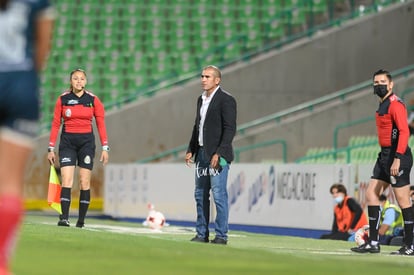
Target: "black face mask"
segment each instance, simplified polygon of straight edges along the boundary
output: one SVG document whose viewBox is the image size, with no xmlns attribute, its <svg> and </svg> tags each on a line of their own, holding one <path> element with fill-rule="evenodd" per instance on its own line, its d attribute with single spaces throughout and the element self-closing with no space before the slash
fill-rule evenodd
<svg viewBox="0 0 414 275">
<path fill-rule="evenodd" d="M 374 88 L 374 94 L 375 94 L 382 99 L 388 92 L 387 87 L 387 85 L 375 85 Z"/>
</svg>

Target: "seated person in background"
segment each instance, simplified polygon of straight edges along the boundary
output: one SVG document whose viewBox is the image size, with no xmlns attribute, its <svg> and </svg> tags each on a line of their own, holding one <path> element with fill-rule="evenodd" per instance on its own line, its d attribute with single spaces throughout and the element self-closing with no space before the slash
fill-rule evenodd
<svg viewBox="0 0 414 275">
<path fill-rule="evenodd" d="M 353 198 L 347 195 L 347 190 L 343 184 L 333 184 L 330 188 L 330 192 L 335 201 L 334 214 L 334 219 L 331 233 L 322 235 L 320 238 L 323 239 L 342 240 L 347 241 L 351 235 L 352 235 L 361 227 L 368 224 L 367 216 L 358 202 Z"/>
<path fill-rule="evenodd" d="M 400 228 L 399 232 L 402 232 L 403 225 L 403 221 L 401 209 L 395 205 L 390 203 L 386 196 L 383 194 L 379 196 L 381 213 L 380 221 L 380 225 L 378 233 L 379 235 L 379 240 L 380 244 L 389 245 L 390 241 L 397 233 L 398 230 L 394 230 Z"/>
</svg>

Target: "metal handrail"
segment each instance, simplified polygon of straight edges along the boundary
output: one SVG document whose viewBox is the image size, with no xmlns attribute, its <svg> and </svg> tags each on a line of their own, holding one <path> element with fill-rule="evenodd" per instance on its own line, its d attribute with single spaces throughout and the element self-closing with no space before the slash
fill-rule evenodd
<svg viewBox="0 0 414 275">
<path fill-rule="evenodd" d="M 286 140 L 282 139 L 272 139 L 274 140 L 270 140 L 263 142 L 257 143 L 250 145 L 235 148 L 235 162 L 239 162 L 240 157 L 240 153 L 243 152 L 255 149 L 269 146 L 277 144 L 281 144 L 282 146 L 282 158 L 284 163 L 288 162 L 287 161 L 287 145 Z"/>
<path fill-rule="evenodd" d="M 334 130 L 333 139 L 333 148 L 337 150 L 338 144 L 338 134 L 340 129 L 342 129 L 369 122 L 375 119 L 375 117 L 374 116 L 371 116 L 367 117 L 342 123 L 336 126 Z M 405 95 L 409 93 L 414 92 L 414 87 L 411 87 L 406 89 L 402 92 L 401 93 L 400 97 L 404 100 Z M 407 109 L 411 111 L 414 107 L 414 106 L 410 106 L 406 105 L 408 106 Z M 402 74 L 405 75 L 404 71 Z"/>
<path fill-rule="evenodd" d="M 321 105 L 334 100 L 339 99 L 344 100 L 348 96 L 372 86 L 372 80 L 368 80 L 361 83 L 328 95 L 323 96 L 317 99 L 303 103 L 276 113 L 263 117 L 241 125 L 237 129 L 238 133 L 243 135 L 247 129 L 267 123 L 272 121 L 279 122 L 283 117 L 307 110 L 312 111 L 317 105 Z M 414 64 L 413 64 L 406 67 L 392 72 L 394 78 L 402 76 L 408 77 L 408 72 L 414 71 Z"/>
<path fill-rule="evenodd" d="M 237 129 L 237 133 L 243 136 L 246 132 L 246 131 L 255 127 L 274 122 L 279 122 L 284 118 L 293 114 L 308 111 L 312 112 L 316 106 L 324 104 L 338 99 L 343 100 L 349 96 L 355 93 L 365 89 L 371 87 L 372 83 L 372 80 L 369 80 L 353 86 L 328 95 L 318 98 L 318 99 L 306 102 L 276 113 L 254 120 L 250 122 L 239 125 Z M 407 77 L 409 72 L 414 72 L 414 64 L 406 67 L 392 72 L 393 77 L 396 78 L 402 76 Z M 170 154 L 175 155 L 179 152 L 185 150 L 182 148 L 186 148 L 186 145 L 181 145 L 162 153 L 158 154 L 152 157 L 146 158 L 147 159 L 155 160 L 161 158 L 154 158 L 159 155 L 165 157 L 167 152 L 170 152 Z M 370 119 L 364 118 L 368 121 Z M 335 136 L 335 130 L 334 133 Z"/>
<path fill-rule="evenodd" d="M 375 141 L 371 141 L 363 143 L 345 147 L 329 150 L 316 154 L 309 155 L 307 156 L 301 157 L 295 160 L 295 163 L 299 163 L 308 160 L 312 159 L 316 159 L 327 156 L 333 156 L 333 157 L 335 161 L 337 160 L 336 155 L 341 152 L 346 152 L 346 163 L 349 164 L 351 163 L 351 156 L 352 150 L 356 149 L 365 148 L 363 147 L 378 145 L 378 140 L 373 140 Z"/>
</svg>

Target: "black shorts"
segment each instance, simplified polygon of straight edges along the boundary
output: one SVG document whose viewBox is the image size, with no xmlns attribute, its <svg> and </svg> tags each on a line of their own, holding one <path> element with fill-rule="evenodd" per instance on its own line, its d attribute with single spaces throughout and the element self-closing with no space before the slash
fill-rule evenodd
<svg viewBox="0 0 414 275">
<path fill-rule="evenodd" d="M 0 72 L 0 128 L 6 127 L 19 134 L 24 137 L 31 139 L 37 136 L 38 132 L 39 105 L 38 100 L 38 81 L 37 74 L 33 71 L 23 71 L 19 72 Z"/>
<path fill-rule="evenodd" d="M 61 167 L 68 166 L 77 166 L 91 170 L 93 169 L 93 162 L 95 155 L 95 138 L 93 133 L 82 134 L 72 133 L 62 133 L 60 138 L 59 151 L 59 161 Z"/>
<path fill-rule="evenodd" d="M 391 184 L 390 175 L 390 169 L 395 157 L 395 151 L 391 150 L 391 148 L 382 148 L 379 154 L 375 165 L 373 171 L 372 179 L 376 179 L 384 181 Z M 392 187 L 401 187 L 410 184 L 410 174 L 413 163 L 413 159 L 410 147 L 408 147 L 405 153 L 401 156 L 400 161 L 399 176 L 395 176 L 396 182 L 395 184 L 392 184 Z"/>
</svg>

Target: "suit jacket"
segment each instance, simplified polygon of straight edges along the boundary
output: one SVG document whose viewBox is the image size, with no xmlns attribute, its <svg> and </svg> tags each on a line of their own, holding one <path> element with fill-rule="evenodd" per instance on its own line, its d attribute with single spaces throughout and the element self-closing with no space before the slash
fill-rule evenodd
<svg viewBox="0 0 414 275">
<path fill-rule="evenodd" d="M 236 102 L 232 95 L 220 88 L 218 88 L 211 101 L 208 108 L 205 119 L 203 131 L 203 146 L 205 150 L 206 158 L 209 159 L 216 153 L 228 162 L 233 161 L 234 157 L 232 142 L 236 132 L 236 121 L 237 111 Z M 197 101 L 197 109 L 195 122 L 187 151 L 192 153 L 196 157 L 199 147 L 198 141 L 200 118 L 200 110 L 202 103 L 202 96 L 200 96 Z"/>
</svg>

